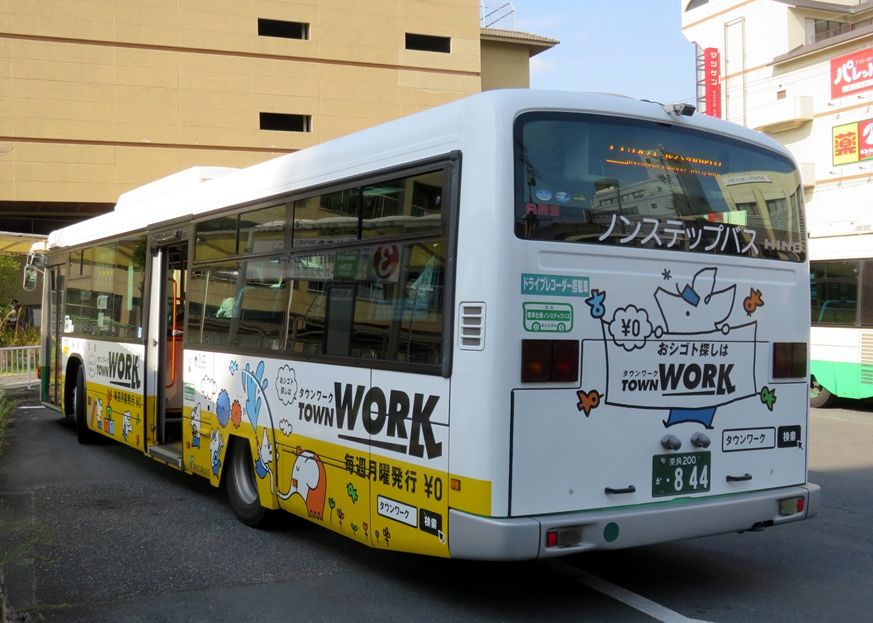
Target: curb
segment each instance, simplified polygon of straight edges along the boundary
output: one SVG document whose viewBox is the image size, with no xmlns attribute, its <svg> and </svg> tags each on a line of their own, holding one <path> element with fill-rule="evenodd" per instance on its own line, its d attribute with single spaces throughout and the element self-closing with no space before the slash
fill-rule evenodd
<svg viewBox="0 0 873 623">
<path fill-rule="evenodd" d="M 24 399 L 28 398 L 39 399 L 40 395 L 39 388 L 38 386 L 28 388 L 27 386 L 20 385 L 18 386 L 0 386 L 0 393 L 3 393 L 7 397 L 11 399 Z"/>
</svg>

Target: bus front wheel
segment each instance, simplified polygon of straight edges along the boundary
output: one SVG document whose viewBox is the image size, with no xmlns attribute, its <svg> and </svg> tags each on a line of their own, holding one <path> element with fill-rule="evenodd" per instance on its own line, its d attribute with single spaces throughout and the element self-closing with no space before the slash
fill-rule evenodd
<svg viewBox="0 0 873 623">
<path fill-rule="evenodd" d="M 261 506 L 258 492 L 257 479 L 254 469 L 254 465 L 248 442 L 242 439 L 236 439 L 230 449 L 231 454 L 226 482 L 227 495 L 231 506 L 238 519 L 248 526 L 258 528 L 266 526 L 272 514 L 271 510 Z"/>
<path fill-rule="evenodd" d="M 814 408 L 826 408 L 832 406 L 838 398 L 816 381 L 814 375 L 810 380 L 810 387 L 809 392 L 810 406 Z"/>
</svg>

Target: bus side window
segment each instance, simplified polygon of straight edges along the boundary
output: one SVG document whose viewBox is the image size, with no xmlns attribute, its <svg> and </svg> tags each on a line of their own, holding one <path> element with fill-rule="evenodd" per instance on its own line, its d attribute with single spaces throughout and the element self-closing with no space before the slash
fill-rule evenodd
<svg viewBox="0 0 873 623">
<path fill-rule="evenodd" d="M 841 324 L 855 324 L 855 319 L 857 306 L 856 301 L 846 300 L 832 300 L 824 301 L 819 316 L 818 321 L 822 323 Z"/>
</svg>

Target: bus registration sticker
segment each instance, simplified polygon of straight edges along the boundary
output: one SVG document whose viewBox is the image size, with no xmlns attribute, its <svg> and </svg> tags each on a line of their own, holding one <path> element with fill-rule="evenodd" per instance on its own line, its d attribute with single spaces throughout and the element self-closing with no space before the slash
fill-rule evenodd
<svg viewBox="0 0 873 623">
<path fill-rule="evenodd" d="M 523 306 L 525 330 L 531 332 L 569 332 L 573 326 L 573 309 L 571 305 L 555 303 L 535 302 L 524 302 Z"/>
<path fill-rule="evenodd" d="M 701 452 L 653 455 L 653 464 L 652 497 L 659 497 L 693 493 L 708 492 L 710 488 L 710 474 L 711 452 Z"/>
</svg>

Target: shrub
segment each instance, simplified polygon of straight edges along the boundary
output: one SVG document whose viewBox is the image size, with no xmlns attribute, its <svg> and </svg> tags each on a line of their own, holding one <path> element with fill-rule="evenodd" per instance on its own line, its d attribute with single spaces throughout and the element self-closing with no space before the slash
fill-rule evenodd
<svg viewBox="0 0 873 623">
<path fill-rule="evenodd" d="M 11 413 L 15 406 L 15 404 L 11 399 L 7 398 L 2 389 L 0 389 L 0 451 L 1 453 L 4 445 L 4 436 L 5 428 L 8 422 Z"/>
<path fill-rule="evenodd" d="M 40 332 L 38 328 L 30 327 L 13 329 L 6 329 L 0 330 L 0 347 L 11 346 L 23 346 L 39 344 Z"/>
</svg>

